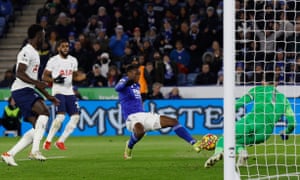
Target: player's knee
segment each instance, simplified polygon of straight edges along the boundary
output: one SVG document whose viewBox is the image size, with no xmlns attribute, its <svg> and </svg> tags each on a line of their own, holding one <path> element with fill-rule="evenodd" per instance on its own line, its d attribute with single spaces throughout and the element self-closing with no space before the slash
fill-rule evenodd
<svg viewBox="0 0 300 180">
<path fill-rule="evenodd" d="M 79 117 L 80 118 L 78 114 L 74 114 L 76 115 L 72 115 L 70 118 L 70 123 L 73 128 L 75 128 L 77 125 L 79 121 Z"/>
<path fill-rule="evenodd" d="M 136 123 L 134 126 L 134 131 L 135 135 L 139 138 L 143 137 L 145 133 L 144 126 L 140 123 Z"/>
<path fill-rule="evenodd" d="M 61 124 L 65 118 L 65 115 L 63 114 L 57 114 L 55 119 L 53 123 L 54 123 L 54 126 L 59 128 L 61 125 Z"/>
</svg>

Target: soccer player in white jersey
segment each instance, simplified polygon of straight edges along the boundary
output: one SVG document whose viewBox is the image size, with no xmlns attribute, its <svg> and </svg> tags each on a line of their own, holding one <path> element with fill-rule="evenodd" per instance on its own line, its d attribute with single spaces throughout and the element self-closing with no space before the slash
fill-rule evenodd
<svg viewBox="0 0 300 180">
<path fill-rule="evenodd" d="M 68 136 L 73 132 L 76 127 L 79 120 L 79 107 L 78 102 L 73 90 L 72 81 L 75 80 L 79 80 L 77 74 L 78 63 L 76 58 L 70 55 L 69 54 L 69 43 L 65 40 L 60 40 L 57 45 L 57 50 L 58 54 L 52 57 L 48 62 L 42 76 L 43 80 L 49 83 L 52 83 L 52 93 L 56 98 L 60 100 L 60 104 L 56 108 L 56 116 L 53 121 L 46 140 L 44 143 L 43 148 L 46 150 L 50 150 L 52 140 L 54 136 L 57 132 L 65 118 L 66 112 L 70 116 L 70 120 L 66 126 L 64 131 L 55 144 L 58 149 L 63 150 L 67 150 L 64 143 Z"/>
<path fill-rule="evenodd" d="M 33 128 L 29 129 L 22 137 L 15 146 L 12 147 L 9 151 L 5 152 L 1 155 L 2 158 L 5 163 L 11 166 L 15 166 L 19 165 L 15 162 L 14 157 L 17 153 L 24 149 L 32 143 L 32 148 L 29 157 L 30 159 L 41 160 L 42 161 L 47 159 L 40 153 L 39 148 L 40 142 L 44 134 L 50 113 L 43 99 L 37 91 L 35 91 L 35 88 L 39 90 L 47 99 L 51 101 L 55 104 L 59 104 L 59 100 L 53 96 L 49 95 L 45 89 L 48 85 L 38 80 L 38 72 L 40 61 L 39 54 L 37 50 L 42 44 L 44 35 L 43 28 L 39 25 L 34 24 L 29 27 L 27 32 L 28 34 L 28 42 L 20 51 L 17 56 L 16 75 L 16 79 L 13 84 L 11 88 L 12 97 L 15 101 L 17 105 L 21 110 L 24 120 L 25 121 L 30 122 L 33 126 Z"/>
</svg>

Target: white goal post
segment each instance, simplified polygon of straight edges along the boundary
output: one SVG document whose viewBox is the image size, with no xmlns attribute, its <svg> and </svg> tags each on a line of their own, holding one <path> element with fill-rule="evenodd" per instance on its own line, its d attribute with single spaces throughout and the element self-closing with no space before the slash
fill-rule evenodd
<svg viewBox="0 0 300 180">
<path fill-rule="evenodd" d="M 224 31 L 223 35 L 224 39 L 223 42 L 224 58 L 223 62 L 224 70 L 224 180 L 237 180 L 240 178 L 236 175 L 235 164 L 235 120 L 235 113 L 234 104 L 235 96 L 234 92 L 235 82 L 235 59 L 234 61 L 235 55 L 235 0 L 227 0 L 224 3 L 224 14 L 223 19 Z"/>
</svg>

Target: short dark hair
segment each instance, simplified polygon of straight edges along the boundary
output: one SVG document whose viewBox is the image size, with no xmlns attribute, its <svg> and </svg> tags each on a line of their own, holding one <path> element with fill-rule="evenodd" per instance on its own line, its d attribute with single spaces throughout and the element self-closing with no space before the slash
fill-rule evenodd
<svg viewBox="0 0 300 180">
<path fill-rule="evenodd" d="M 264 74 L 264 81 L 270 84 L 275 84 L 273 83 L 278 82 L 278 78 L 276 76 L 274 72 L 270 71 L 266 71 Z"/>
<path fill-rule="evenodd" d="M 33 39 L 37 34 L 38 32 L 43 31 L 43 29 L 41 25 L 37 24 L 32 24 L 28 29 L 27 34 L 29 39 Z"/>
<path fill-rule="evenodd" d="M 56 48 L 58 47 L 63 43 L 69 43 L 69 41 L 65 39 L 62 39 L 58 41 Z"/>
<path fill-rule="evenodd" d="M 133 70 L 138 69 L 138 65 L 136 64 L 131 64 L 126 68 L 126 72 L 132 71 Z"/>
</svg>

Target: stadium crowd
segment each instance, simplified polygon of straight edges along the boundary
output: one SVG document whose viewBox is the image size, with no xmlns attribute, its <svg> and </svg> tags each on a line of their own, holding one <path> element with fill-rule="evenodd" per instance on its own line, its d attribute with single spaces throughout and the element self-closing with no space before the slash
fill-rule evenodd
<svg viewBox="0 0 300 180">
<path fill-rule="evenodd" d="M 86 0 L 47 0 L 42 8 L 37 11 L 36 22 L 44 27 L 46 34 L 46 39 L 40 51 L 41 61 L 40 76 L 49 58 L 55 54 L 56 43 L 61 39 L 68 39 L 70 43 L 70 54 L 76 57 L 78 61 L 80 74 L 84 80 L 75 84 L 79 87 L 113 87 L 121 77 L 128 65 L 134 63 L 139 64 L 142 75 L 140 82 L 144 88 L 144 92 L 152 92 L 152 86 L 155 82 L 160 83 L 164 86 L 219 85 L 223 85 L 223 52 L 222 48 L 223 42 L 223 0 L 218 0 Z M 300 30 L 297 23 L 300 16 L 289 11 L 300 7 L 292 1 L 248 1 L 236 0 L 236 81 L 236 85 L 253 84 L 260 84 L 263 72 L 267 70 L 275 70 L 277 74 L 281 84 L 292 84 L 300 82 L 300 57 L 295 53 L 300 47 L 296 42 L 299 38 L 297 30 Z"/>
</svg>

